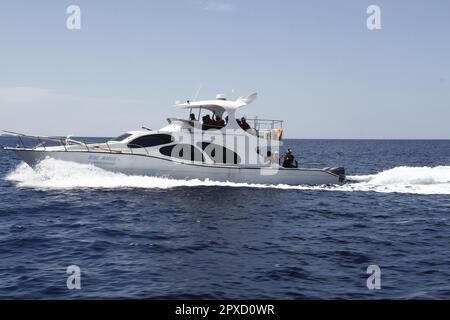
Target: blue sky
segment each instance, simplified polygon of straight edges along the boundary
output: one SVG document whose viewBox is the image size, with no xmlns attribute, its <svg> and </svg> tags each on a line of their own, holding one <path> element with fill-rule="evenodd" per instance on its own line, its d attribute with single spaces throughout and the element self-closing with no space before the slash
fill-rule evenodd
<svg viewBox="0 0 450 320">
<path fill-rule="evenodd" d="M 114 135 L 144 125 L 153 128 L 163 127 L 168 116 L 187 116 L 172 106 L 176 100 L 192 99 L 201 84 L 199 99 L 210 98 L 219 93 L 236 97 L 258 91 L 258 99 L 241 113 L 250 117 L 285 119 L 285 136 L 296 138 L 450 138 L 450 1 L 357 0 L 335 1 L 180 0 L 152 1 L 50 0 L 34 1 L 2 1 L 0 16 L 0 128 L 41 134 Z M 81 7 L 81 30 L 67 30 L 66 25 L 66 9 L 71 3 Z M 367 7 L 372 4 L 380 5 L 382 30 L 369 31 L 366 26 Z"/>
</svg>

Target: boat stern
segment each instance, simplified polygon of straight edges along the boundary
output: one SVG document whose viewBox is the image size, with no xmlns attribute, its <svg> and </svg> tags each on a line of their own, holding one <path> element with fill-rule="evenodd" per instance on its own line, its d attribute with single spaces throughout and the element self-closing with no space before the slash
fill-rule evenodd
<svg viewBox="0 0 450 320">
<path fill-rule="evenodd" d="M 339 182 L 341 183 L 345 183 L 346 179 L 345 168 L 343 167 L 329 167 L 322 169 L 324 170 L 335 175 L 339 178 Z"/>
</svg>

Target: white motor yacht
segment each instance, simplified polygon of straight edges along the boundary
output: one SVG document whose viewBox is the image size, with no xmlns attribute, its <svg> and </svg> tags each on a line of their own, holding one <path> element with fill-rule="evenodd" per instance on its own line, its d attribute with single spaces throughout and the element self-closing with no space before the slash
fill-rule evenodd
<svg viewBox="0 0 450 320">
<path fill-rule="evenodd" d="M 34 136 L 4 131 L 4 134 L 16 136 L 22 143 L 14 147 L 4 147 L 5 150 L 13 151 L 24 161 L 32 167 L 47 157 L 55 159 L 93 165 L 108 170 L 133 175 L 141 175 L 163 177 L 178 179 L 195 179 L 263 184 L 315 185 L 320 184 L 342 184 L 345 180 L 345 171 L 342 167 L 332 168 L 307 168 L 297 167 L 297 162 L 289 154 L 285 161 L 279 157 L 279 149 L 282 144 L 283 129 L 281 120 L 247 119 L 236 119 L 236 111 L 254 101 L 257 93 L 231 101 L 226 99 L 224 95 L 217 95 L 215 99 L 202 101 L 189 101 L 175 104 L 177 108 L 190 110 L 188 119 L 168 118 L 168 125 L 158 130 L 151 130 L 144 127 L 135 131 L 130 131 L 112 140 L 100 143 L 86 142 L 70 138 Z M 23 139 L 36 138 L 37 144 L 32 147 L 24 146 Z"/>
</svg>

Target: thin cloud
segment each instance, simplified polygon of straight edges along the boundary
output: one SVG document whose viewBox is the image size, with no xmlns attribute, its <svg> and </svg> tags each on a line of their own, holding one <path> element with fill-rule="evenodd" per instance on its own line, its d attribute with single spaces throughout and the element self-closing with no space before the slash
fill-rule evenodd
<svg viewBox="0 0 450 320">
<path fill-rule="evenodd" d="M 142 118 L 149 119 L 149 103 L 145 101 L 132 99 L 79 96 L 54 92 L 44 88 L 26 87 L 0 87 L 0 129 L 29 133 L 51 135 L 63 135 L 68 133 L 82 135 L 114 135 L 141 125 Z"/>
<path fill-rule="evenodd" d="M 215 12 L 231 12 L 236 10 L 236 6 L 228 2 L 217 1 L 205 0 L 197 0 L 192 2 L 200 8 L 206 11 Z"/>
</svg>

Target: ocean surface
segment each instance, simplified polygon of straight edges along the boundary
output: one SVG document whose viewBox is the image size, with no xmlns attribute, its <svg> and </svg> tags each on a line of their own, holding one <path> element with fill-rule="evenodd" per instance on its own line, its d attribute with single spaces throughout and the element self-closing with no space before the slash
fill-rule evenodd
<svg viewBox="0 0 450 320">
<path fill-rule="evenodd" d="M 45 159 L 35 172 L 10 153 L 0 150 L 0 298 L 51 299 L 143 298 L 148 299 L 245 299 L 450 299 L 450 141 L 304 140 L 285 140 L 285 147 L 291 147 L 303 167 L 345 166 L 351 183 L 341 186 L 321 186 L 251 185 L 198 180 L 184 181 L 110 173 L 92 166 Z M 81 289 L 68 290 L 66 268 L 76 264 L 81 270 Z M 381 289 L 369 290 L 366 284 L 368 265 L 380 266 Z M 10 138 L 1 137 L 2 145 L 16 145 Z"/>
</svg>

